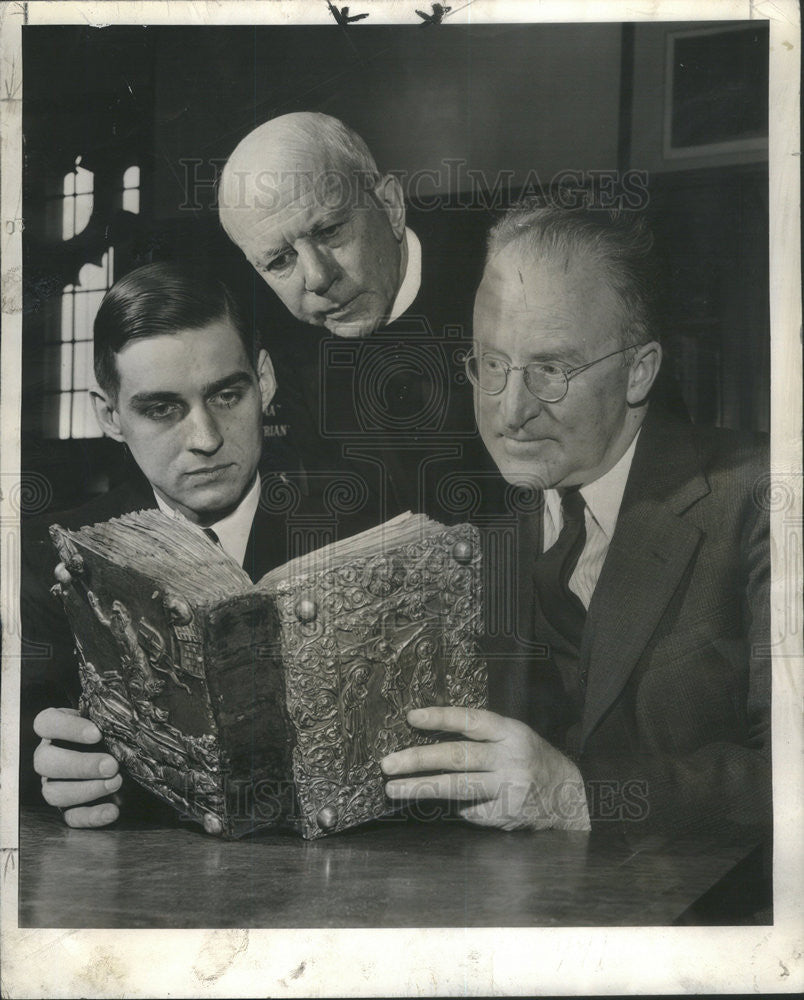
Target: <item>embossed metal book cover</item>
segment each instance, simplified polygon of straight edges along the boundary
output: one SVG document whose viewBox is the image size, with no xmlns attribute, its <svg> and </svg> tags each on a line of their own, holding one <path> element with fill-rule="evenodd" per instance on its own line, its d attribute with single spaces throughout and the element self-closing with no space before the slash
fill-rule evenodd
<svg viewBox="0 0 804 1000">
<path fill-rule="evenodd" d="M 404 719 L 407 709 L 435 704 L 486 705 L 486 671 L 476 645 L 481 620 L 480 549 L 476 529 L 467 524 L 448 528 L 421 515 L 406 515 L 276 568 L 256 584 L 196 527 L 154 511 L 142 511 L 73 532 L 54 525 L 50 532 L 60 558 L 70 567 L 78 586 L 54 589 L 61 595 L 75 636 L 80 662 L 84 710 L 101 730 L 110 748 L 134 778 L 212 833 L 234 838 L 263 827 L 290 826 L 308 839 L 341 830 L 390 812 L 378 760 L 395 750 L 436 738 L 411 728 Z"/>
</svg>

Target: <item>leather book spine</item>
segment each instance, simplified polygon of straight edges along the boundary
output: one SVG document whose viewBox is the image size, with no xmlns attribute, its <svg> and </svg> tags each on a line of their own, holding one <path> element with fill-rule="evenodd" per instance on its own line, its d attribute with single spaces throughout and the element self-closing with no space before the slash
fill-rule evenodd
<svg viewBox="0 0 804 1000">
<path fill-rule="evenodd" d="M 227 835 L 237 837 L 261 828 L 282 827 L 298 830 L 297 806 L 292 771 L 292 754 L 296 734 L 288 719 L 278 620 L 273 598 L 263 592 L 251 592 L 218 603 L 206 611 L 203 624 L 205 671 L 224 765 L 222 788 L 224 797 Z"/>
</svg>

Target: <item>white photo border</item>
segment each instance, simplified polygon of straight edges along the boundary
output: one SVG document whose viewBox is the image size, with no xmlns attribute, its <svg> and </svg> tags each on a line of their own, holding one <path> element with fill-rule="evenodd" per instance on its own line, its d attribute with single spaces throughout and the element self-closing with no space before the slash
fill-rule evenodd
<svg viewBox="0 0 804 1000">
<path fill-rule="evenodd" d="M 15 2 L 3 4 L 0 94 L 2 109 L 2 356 L 0 506 L 3 638 L 0 845 L 2 995 L 10 997 L 182 997 L 479 995 L 752 992 L 794 992 L 804 988 L 801 909 L 804 776 L 802 769 L 802 634 L 784 632 L 785 610 L 791 598 L 800 600 L 802 371 L 801 362 L 799 74 L 801 44 L 799 10 L 795 0 L 662 0 L 645 4 L 635 0 L 556 0 L 540 3 L 453 0 L 452 22 L 703 20 L 767 19 L 770 23 L 770 221 L 772 408 L 772 486 L 793 498 L 793 507 L 772 509 L 774 674 L 774 925 L 770 927 L 547 928 L 392 930 L 79 930 L 18 928 L 17 914 L 19 858 L 17 795 L 20 637 L 9 624 L 18 621 L 19 525 L 13 495 L 20 487 L 19 441 L 22 298 L 21 29 L 24 24 L 212 24 L 331 23 L 325 1 L 148 2 Z M 372 23 L 415 23 L 415 0 L 365 0 L 353 10 L 371 8 Z"/>
</svg>

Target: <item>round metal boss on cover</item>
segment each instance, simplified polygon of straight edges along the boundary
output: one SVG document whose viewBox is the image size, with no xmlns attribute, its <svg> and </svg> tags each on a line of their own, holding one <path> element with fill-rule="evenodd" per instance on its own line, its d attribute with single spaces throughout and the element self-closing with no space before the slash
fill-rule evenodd
<svg viewBox="0 0 804 1000">
<path fill-rule="evenodd" d="M 318 609 L 315 600 L 309 597 L 304 597 L 299 600 L 296 605 L 295 610 L 296 615 L 299 620 L 306 623 L 312 621 L 317 617 Z"/>
<path fill-rule="evenodd" d="M 338 821 L 338 814 L 336 808 L 332 806 L 327 806 L 318 811 L 316 819 L 319 826 L 323 830 L 328 831 L 334 829 Z"/>
<path fill-rule="evenodd" d="M 220 836 L 223 831 L 223 824 L 219 818 L 209 813 L 204 815 L 203 822 L 203 826 L 206 833 L 215 836 Z"/>
<path fill-rule="evenodd" d="M 459 541 L 454 544 L 452 551 L 453 558 L 460 564 L 465 565 L 471 562 L 473 553 L 472 547 L 470 543 L 465 541 Z"/>
</svg>

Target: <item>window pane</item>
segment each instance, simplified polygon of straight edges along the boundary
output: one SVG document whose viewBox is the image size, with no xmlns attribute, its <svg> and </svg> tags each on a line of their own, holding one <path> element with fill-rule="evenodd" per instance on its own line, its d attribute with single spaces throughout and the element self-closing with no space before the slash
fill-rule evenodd
<svg viewBox="0 0 804 1000">
<path fill-rule="evenodd" d="M 79 272 L 79 285 L 82 290 L 106 290 L 108 277 L 108 254 L 104 254 L 100 264 L 87 263 L 82 266 Z"/>
<path fill-rule="evenodd" d="M 77 291 L 74 296 L 74 317 L 73 336 L 78 337 L 85 338 L 88 326 L 87 298 L 85 292 Z"/>
<path fill-rule="evenodd" d="M 75 200 L 75 218 L 74 231 L 73 235 L 78 235 L 86 229 L 91 217 L 94 205 L 94 194 L 86 194 L 76 195 Z"/>
<path fill-rule="evenodd" d="M 79 290 L 74 295 L 74 317 L 73 334 L 76 340 L 90 340 L 93 335 L 93 326 L 95 317 L 105 294 L 104 290 L 93 291 L 89 292 Z"/>
<path fill-rule="evenodd" d="M 138 188 L 140 183 L 140 169 L 138 165 L 132 165 L 126 169 L 123 175 L 123 186 L 125 189 Z"/>
<path fill-rule="evenodd" d="M 89 318 L 90 328 L 84 332 L 76 331 L 76 339 L 81 339 L 92 336 L 92 325 L 105 295 L 106 289 L 86 292 L 87 306 L 87 314 Z"/>
<path fill-rule="evenodd" d="M 67 285 L 63 292 L 61 302 L 61 317 L 60 338 L 63 340 L 70 340 L 73 336 L 73 307 L 74 303 L 73 294 L 73 285 Z"/>
<path fill-rule="evenodd" d="M 62 239 L 65 241 L 70 239 L 74 236 L 75 230 L 75 199 L 72 195 L 64 199 L 62 206 Z"/>
<path fill-rule="evenodd" d="M 123 210 L 135 214 L 139 214 L 140 204 L 140 193 L 138 189 L 128 189 L 123 191 L 122 206 Z"/>
<path fill-rule="evenodd" d="M 80 269 L 77 283 L 64 286 L 60 302 L 55 302 L 46 334 L 51 346 L 46 347 L 43 364 L 43 378 L 46 392 L 53 394 L 43 400 L 43 425 L 46 436 L 81 438 L 103 436 L 96 423 L 87 391 L 94 384 L 93 357 L 93 326 L 95 317 L 106 292 L 113 282 L 114 248 L 109 246 L 98 264 L 87 262 Z M 61 337 L 61 343 L 53 343 L 54 337 Z M 61 390 L 62 395 L 56 395 L 52 390 Z"/>
<path fill-rule="evenodd" d="M 85 390 L 94 384 L 93 370 L 93 346 L 92 341 L 79 341 L 74 344 L 74 378 L 72 388 L 76 390 Z"/>
<path fill-rule="evenodd" d="M 86 438 L 102 436 L 93 412 L 88 392 L 77 392 L 72 394 L 72 438 Z"/>
<path fill-rule="evenodd" d="M 67 391 L 72 387 L 73 375 L 73 343 L 62 343 L 60 346 L 60 374 L 59 385 L 60 389 Z"/>
<path fill-rule="evenodd" d="M 75 177 L 75 193 L 79 195 L 92 192 L 94 188 L 94 173 L 80 166 L 77 165 Z"/>
</svg>

